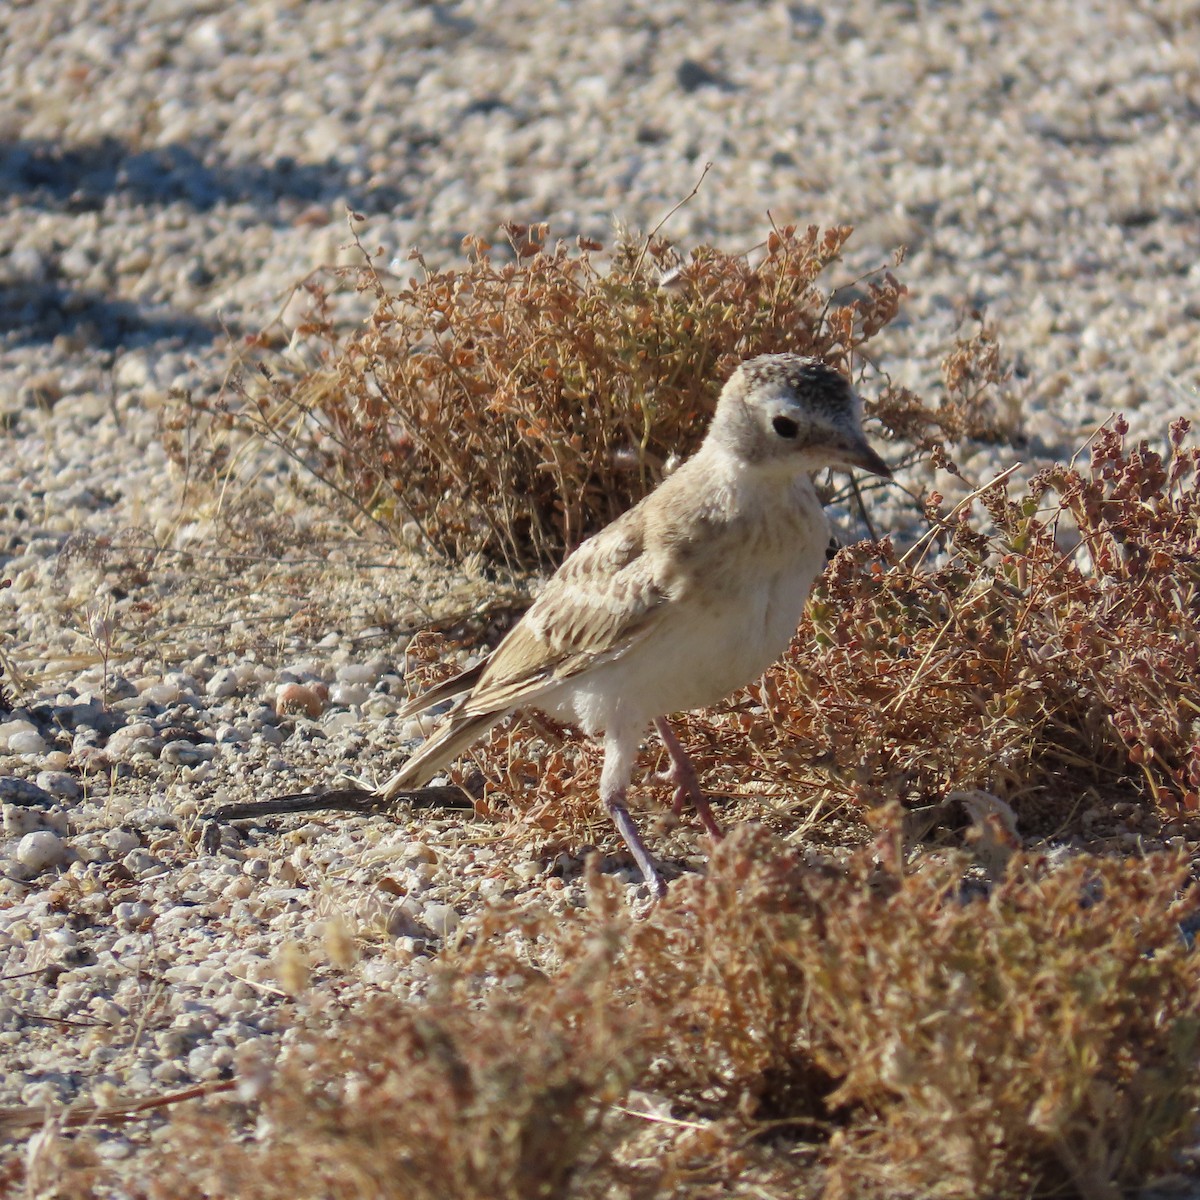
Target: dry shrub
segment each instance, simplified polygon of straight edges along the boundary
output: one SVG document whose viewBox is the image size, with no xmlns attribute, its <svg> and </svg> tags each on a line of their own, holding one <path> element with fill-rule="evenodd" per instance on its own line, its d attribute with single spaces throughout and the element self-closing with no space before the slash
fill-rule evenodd
<svg viewBox="0 0 1200 1200">
<path fill-rule="evenodd" d="M 842 550 L 816 587 L 798 635 L 785 659 L 725 712 L 689 718 L 689 742 L 716 777 L 750 766 L 777 789 L 859 812 L 896 799 L 911 807 L 938 804 L 953 792 L 981 789 L 1010 803 L 1027 833 L 1112 832 L 1119 817 L 1125 831 L 1156 832 L 1164 820 L 1189 817 L 1200 805 L 1200 448 L 1185 446 L 1187 422 L 1172 426 L 1168 459 L 1143 444 L 1126 446 L 1120 419 L 1094 439 L 1090 470 L 1058 465 L 1041 471 L 1015 500 L 1004 483 L 985 488 L 976 500 L 946 514 L 935 495 L 927 508 L 932 533 L 943 545 L 936 567 L 925 566 L 922 544 L 901 557 L 887 541 Z M 749 710 L 762 699 L 768 715 Z"/>
<path fill-rule="evenodd" d="M 1011 805 L 1025 834 L 1158 834 L 1164 822 L 1190 818 L 1200 805 L 1200 448 L 1186 445 L 1187 423 L 1172 426 L 1168 459 L 1143 444 L 1126 447 L 1120 421 L 1095 437 L 1089 470 L 1058 465 L 1040 472 L 1015 499 L 998 483 L 947 514 L 934 496 L 927 507 L 930 537 L 901 557 L 889 542 L 865 543 L 841 551 L 818 582 L 790 652 L 763 678 L 714 710 L 680 717 L 681 732 L 710 792 L 742 799 L 742 809 L 794 830 L 818 811 L 856 818 L 890 801 L 924 809 L 979 789 Z M 451 772 L 460 782 L 482 772 L 485 812 L 517 814 L 511 832 L 614 844 L 614 837 L 595 800 L 601 757 L 593 743 L 550 722 L 519 719 L 502 725 Z M 663 762 L 653 738 L 640 764 L 643 778 Z M 638 805 L 661 813 L 661 790 L 634 797 Z M 926 553 L 935 539 L 943 544 L 936 567 L 926 565 Z"/>
<path fill-rule="evenodd" d="M 0 1147 L 0 1196 L 32 1200 L 97 1200 L 101 1196 L 111 1196 L 111 1172 L 97 1153 L 94 1141 L 86 1134 L 82 1135 L 66 1130 L 52 1115 L 47 1114 L 45 1125 L 19 1146 L 6 1137 Z"/>
<path fill-rule="evenodd" d="M 779 350 L 818 355 L 852 374 L 867 343 L 896 317 L 905 289 L 887 270 L 865 279 L 854 302 L 838 306 L 817 281 L 842 252 L 851 228 L 772 229 L 759 262 L 704 246 L 685 259 L 664 240 L 620 244 L 604 271 L 593 262 L 598 243 L 549 244 L 545 225 L 505 227 L 515 261 L 497 263 L 481 238 L 466 238 L 467 264 L 459 269 L 433 270 L 414 252 L 420 274 L 398 289 L 371 262 L 352 275 L 374 305 L 370 318 L 347 335 L 338 324 L 336 296 L 317 280 L 307 282 L 315 310 L 297 332 L 302 355 L 276 361 L 250 382 L 236 374 L 208 413 L 219 426 L 235 425 L 278 447 L 395 536 L 412 521 L 432 547 L 453 557 L 479 550 L 513 564 L 548 564 L 628 508 L 658 483 L 670 458 L 687 455 L 699 444 L 722 382 L 744 358 Z M 989 417 L 991 388 L 962 390 L 949 376 L 945 403 L 932 409 L 910 392 L 887 393 L 879 408 L 886 436 L 905 439 L 908 457 L 927 452 L 937 438 L 999 434 L 997 420 Z M 167 448 L 196 473 L 230 459 L 193 427 L 203 405 L 192 400 L 165 430 Z M 976 338 L 954 352 L 994 383 L 1003 376 L 991 344 Z"/>
<path fill-rule="evenodd" d="M 253 1144 L 232 1145 L 238 1112 L 216 1110 L 180 1123 L 176 1155 L 157 1185 L 161 1195 L 246 1197 L 707 1196 L 740 1182 L 761 1196 L 1023 1196 L 1046 1193 L 1104 1199 L 1170 1166 L 1173 1152 L 1194 1130 L 1200 961 L 1180 937 L 1179 922 L 1196 904 L 1177 895 L 1187 869 L 1182 854 L 1122 861 L 1080 856 L 1056 866 L 1044 858 L 1019 854 L 989 895 L 961 891 L 965 859 L 926 857 L 911 873 L 883 869 L 869 846 L 852 854 L 844 871 L 806 869 L 766 830 L 744 827 L 722 843 L 708 877 L 682 880 L 646 920 L 631 917 L 613 880 L 592 875 L 589 908 L 567 917 L 532 914 L 527 906 L 491 911 L 473 941 L 443 957 L 437 987 L 420 1003 L 377 1002 L 347 1016 L 333 1033 L 303 1035 L 265 1091 Z M 660 1119 L 634 1119 L 630 1088 L 658 1107 Z"/>
<path fill-rule="evenodd" d="M 739 1116 L 766 1131 L 825 1141 L 826 1196 L 1019 1196 L 1068 1186 L 1085 1197 L 1106 1197 L 1168 1165 L 1172 1149 L 1195 1131 L 1199 1021 L 1194 1006 L 1200 963 L 1180 935 L 1179 921 L 1196 903 L 1176 898 L 1188 872 L 1185 854 L 1122 861 L 1080 856 L 1055 867 L 1039 856 L 1018 855 L 990 895 L 959 891 L 967 861 L 959 855 L 924 860 L 912 874 L 883 871 L 870 847 L 854 853 L 845 872 L 807 870 L 764 831 L 744 827 L 719 847 L 708 879 L 688 881 L 649 921 L 632 927 L 628 989 L 657 1006 L 663 1019 L 649 1034 L 656 1059 L 647 1079 L 690 1111 Z"/>
<path fill-rule="evenodd" d="M 945 394 L 935 408 L 911 390 L 889 382 L 872 401 L 869 412 L 880 422 L 887 440 L 907 444 L 920 456 L 940 452 L 943 443 L 954 444 L 968 439 L 987 442 L 1007 441 L 1017 443 L 1022 439 L 1016 397 L 1009 391 L 1010 371 L 1002 356 L 995 328 L 980 313 L 970 314 L 977 325 L 972 333 L 959 337 L 941 365 Z"/>
<path fill-rule="evenodd" d="M 1101 1200 L 1169 1165 L 1171 1149 L 1195 1130 L 1195 1106 L 1200 1094 L 1195 997 L 1200 965 L 1180 934 L 1179 918 L 1196 903 L 1175 901 L 1188 864 L 1183 854 L 1119 861 L 1080 856 L 1053 868 L 1035 856 L 1019 856 L 986 900 L 956 901 L 959 863 L 935 863 L 877 892 L 859 872 L 848 884 L 824 885 L 820 938 L 806 955 L 810 1021 L 819 1033 L 822 1066 L 842 1079 L 829 1103 L 849 1113 L 849 1124 L 829 1145 L 830 1196 L 1021 1196 L 1071 1187 L 1077 1195 Z"/>
<path fill-rule="evenodd" d="M 553 982 L 510 969 L 479 1006 L 469 1004 L 470 979 L 457 976 L 461 997 L 444 987 L 430 1003 L 412 1006 L 377 996 L 341 1022 L 334 1034 L 310 1034 L 263 1087 L 256 1145 L 229 1146 L 229 1129 L 241 1119 L 237 1106 L 214 1107 L 181 1125 L 178 1149 L 154 1193 L 165 1198 L 211 1197 L 366 1200 L 370 1198 L 515 1200 L 593 1195 L 597 1175 L 607 1166 L 608 1137 L 601 1125 L 610 1105 L 622 1097 L 643 1061 L 637 1044 L 638 1008 L 601 1003 L 616 946 L 602 931 L 593 931 L 581 953 Z"/>
</svg>

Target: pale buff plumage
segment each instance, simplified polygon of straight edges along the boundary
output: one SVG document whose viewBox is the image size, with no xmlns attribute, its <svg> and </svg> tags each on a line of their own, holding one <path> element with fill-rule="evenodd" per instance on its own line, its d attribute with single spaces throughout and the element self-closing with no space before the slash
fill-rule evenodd
<svg viewBox="0 0 1200 1200">
<path fill-rule="evenodd" d="M 698 787 L 694 770 L 665 720 L 668 713 L 710 706 L 760 674 L 788 647 L 811 585 L 823 565 L 830 533 L 810 475 L 826 467 L 858 467 L 886 477 L 891 472 L 862 435 L 859 401 L 841 374 L 815 360 L 781 353 L 752 359 L 736 370 L 723 390 L 709 431 L 699 451 L 650 495 L 572 553 L 485 663 L 421 695 L 404 712 L 417 712 L 449 697 L 462 697 L 438 730 L 381 790 L 385 799 L 422 785 L 515 708 L 535 707 L 605 739 L 601 798 L 651 887 L 661 895 L 664 886 L 624 804 L 636 750 L 648 724 L 654 721 L 671 757 L 677 809 L 689 797 L 714 838 L 721 834 Z"/>
</svg>

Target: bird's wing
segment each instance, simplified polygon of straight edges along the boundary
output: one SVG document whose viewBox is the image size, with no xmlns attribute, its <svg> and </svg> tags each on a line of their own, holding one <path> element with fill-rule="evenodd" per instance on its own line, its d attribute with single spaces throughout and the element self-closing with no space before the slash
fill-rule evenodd
<svg viewBox="0 0 1200 1200">
<path fill-rule="evenodd" d="M 535 701 L 556 683 L 598 663 L 619 657 L 647 635 L 666 611 L 667 591 L 656 582 L 644 544 L 640 519 L 628 520 L 637 510 L 631 511 L 578 549 L 554 575 L 536 601 L 485 662 L 429 690 L 401 710 L 401 714 L 415 712 L 452 697 L 462 696 L 434 733 L 378 792 L 389 799 L 425 783 L 511 710 Z"/>
<path fill-rule="evenodd" d="M 549 686 L 601 662 L 616 659 L 647 635 L 663 617 L 670 592 L 664 582 L 656 577 L 652 556 L 646 553 L 644 511 L 639 504 L 579 548 L 554 575 L 533 605 L 492 654 L 473 692 L 463 701 L 463 715 L 509 710 L 528 702 Z"/>
</svg>

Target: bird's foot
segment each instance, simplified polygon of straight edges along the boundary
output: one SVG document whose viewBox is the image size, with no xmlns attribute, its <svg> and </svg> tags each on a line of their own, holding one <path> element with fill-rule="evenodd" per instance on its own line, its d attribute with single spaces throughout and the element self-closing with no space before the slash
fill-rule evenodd
<svg viewBox="0 0 1200 1200">
<path fill-rule="evenodd" d="M 655 777 L 660 782 L 676 785 L 672 801 L 672 809 L 678 816 L 682 813 L 685 802 L 690 800 L 707 832 L 714 841 L 720 841 L 724 835 L 700 786 L 694 766 L 665 718 L 656 718 L 655 723 L 671 761 L 671 768 Z"/>
</svg>

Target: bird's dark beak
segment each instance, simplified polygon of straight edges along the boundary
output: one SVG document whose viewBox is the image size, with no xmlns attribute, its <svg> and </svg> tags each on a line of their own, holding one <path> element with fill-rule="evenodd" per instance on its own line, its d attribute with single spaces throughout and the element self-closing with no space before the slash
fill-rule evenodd
<svg viewBox="0 0 1200 1200">
<path fill-rule="evenodd" d="M 891 479 L 893 475 L 892 470 L 863 437 L 859 437 L 847 442 L 839 454 L 839 465 L 863 470 L 886 479 Z"/>
</svg>

